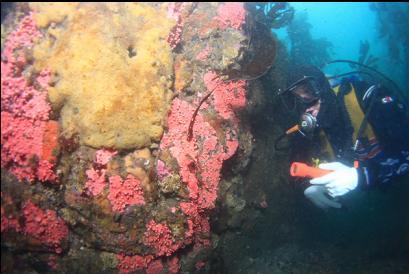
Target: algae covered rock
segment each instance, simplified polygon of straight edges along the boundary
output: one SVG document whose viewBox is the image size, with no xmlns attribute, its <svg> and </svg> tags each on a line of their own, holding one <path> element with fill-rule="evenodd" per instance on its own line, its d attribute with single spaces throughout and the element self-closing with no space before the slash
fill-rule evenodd
<svg viewBox="0 0 409 274">
<path fill-rule="evenodd" d="M 167 18 L 164 8 L 155 8 L 145 4 L 61 4 L 56 5 L 40 4 L 32 4 L 39 26 L 47 27 L 46 39 L 34 49 L 34 64 L 37 69 L 48 67 L 54 75 L 52 86 L 49 90 L 49 98 L 55 111 L 60 111 L 64 135 L 69 137 L 78 134 L 83 144 L 98 148 L 103 146 L 119 149 L 139 148 L 150 145 L 152 141 L 158 141 L 163 133 L 163 126 L 171 95 L 173 68 L 171 49 L 166 39 L 176 21 Z"/>
</svg>

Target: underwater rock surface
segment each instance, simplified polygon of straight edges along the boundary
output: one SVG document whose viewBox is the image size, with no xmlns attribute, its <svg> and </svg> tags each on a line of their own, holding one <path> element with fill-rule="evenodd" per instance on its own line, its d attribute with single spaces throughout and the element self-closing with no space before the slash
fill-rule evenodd
<svg viewBox="0 0 409 274">
<path fill-rule="evenodd" d="M 253 28 L 247 23 L 251 17 L 242 3 L 127 3 L 121 4 L 65 3 L 45 4 L 18 4 L 15 19 L 6 23 L 4 41 L 2 25 L 1 116 L 2 190 L 1 194 L 2 272 L 113 273 L 169 273 L 209 271 L 208 259 L 219 238 L 211 232 L 209 217 L 224 203 L 239 215 L 247 203 L 220 184 L 240 184 L 239 173 L 246 167 L 252 152 L 252 137 L 246 116 L 248 112 L 248 77 L 255 77 L 269 69 L 274 59 L 275 40 L 271 35 L 263 35 L 272 57 L 256 67 L 255 60 L 261 57 L 252 51 L 260 49 L 262 43 L 256 37 L 257 45 L 250 44 Z M 226 164 L 232 172 L 222 172 Z"/>
</svg>

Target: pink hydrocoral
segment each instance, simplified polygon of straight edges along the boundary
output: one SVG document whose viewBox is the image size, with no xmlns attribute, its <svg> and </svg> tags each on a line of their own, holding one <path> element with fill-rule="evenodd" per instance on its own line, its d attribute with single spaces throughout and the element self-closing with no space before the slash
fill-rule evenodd
<svg viewBox="0 0 409 274">
<path fill-rule="evenodd" d="M 1 231 L 2 233 L 9 230 L 14 230 L 18 232 L 22 230 L 21 229 L 18 219 L 17 219 L 12 216 L 6 216 L 5 211 L 5 210 L 2 205 L 1 210 Z"/>
<path fill-rule="evenodd" d="M 28 84 L 25 78 L 21 75 L 24 67 L 27 63 L 24 52 L 26 48 L 30 48 L 33 44 L 35 39 L 41 36 L 41 34 L 36 27 L 32 13 L 22 19 L 20 24 L 15 31 L 11 32 L 7 37 L 2 54 L 1 71 L 1 107 L 2 111 L 6 111 L 12 113 L 16 116 L 22 116 L 27 118 L 43 120 L 48 120 L 48 115 L 51 108 L 46 101 L 47 93 L 38 90 Z M 44 87 L 44 83 L 48 83 L 50 76 L 50 70 L 45 70 L 40 73 L 36 80 Z"/>
<path fill-rule="evenodd" d="M 177 98 L 173 100 L 171 109 L 168 119 L 168 130 L 162 139 L 160 146 L 162 150 L 169 149 L 173 157 L 175 157 L 179 165 L 179 172 L 183 180 L 187 185 L 189 192 L 190 201 L 179 203 L 183 213 L 188 216 L 187 222 L 189 227 L 186 233 L 184 243 L 187 244 L 194 241 L 196 245 L 206 246 L 210 243 L 202 238 L 209 234 L 210 228 L 207 215 L 206 213 L 208 209 L 213 209 L 215 205 L 215 201 L 217 197 L 218 185 L 220 178 L 220 174 L 223 162 L 234 154 L 238 146 L 238 142 L 230 131 L 227 132 L 223 141 L 218 139 L 215 129 L 210 124 L 205 121 L 203 116 L 199 112 L 196 118 L 194 126 L 192 139 L 188 142 L 187 137 L 188 125 L 195 108 L 190 104 Z"/>
<path fill-rule="evenodd" d="M 146 225 L 147 231 L 145 232 L 143 241 L 145 245 L 149 246 L 155 249 L 155 254 L 158 256 L 164 256 L 162 255 L 170 256 L 184 244 L 181 242 L 175 242 L 172 235 L 171 231 L 166 224 L 156 223 L 153 219 Z"/>
<path fill-rule="evenodd" d="M 220 28 L 223 29 L 229 28 L 240 29 L 245 21 L 246 13 L 243 3 L 233 2 L 228 2 L 230 3 L 226 3 L 219 6 L 216 19 Z"/>
<path fill-rule="evenodd" d="M 210 243 L 206 237 L 210 232 L 210 226 L 209 222 L 208 217 L 203 211 L 196 203 L 190 202 L 181 202 L 180 205 L 182 211 L 188 218 L 188 229 L 185 235 L 186 239 L 194 242 L 194 250 L 204 247 L 209 247 Z"/>
<path fill-rule="evenodd" d="M 158 274 L 162 272 L 163 268 L 163 266 L 160 259 L 159 259 L 152 261 L 148 266 L 148 267 L 146 271 L 147 274 Z"/>
<path fill-rule="evenodd" d="M 224 82 L 216 77 L 216 73 L 212 72 L 207 72 L 203 78 L 205 84 L 208 90 L 214 90 L 213 94 L 214 100 L 214 106 L 219 115 L 225 119 L 229 119 L 236 120 L 235 114 L 235 110 L 245 107 L 246 103 L 246 81 L 242 80 L 234 81 Z"/>
<path fill-rule="evenodd" d="M 33 13 L 31 13 L 24 17 L 20 23 L 17 29 L 14 31 L 7 37 L 4 51 L 6 52 L 11 49 L 22 47 L 29 47 L 33 45 L 34 39 L 40 36 L 41 34 L 37 28 L 33 17 Z"/>
<path fill-rule="evenodd" d="M 177 23 L 177 24 L 172 30 L 169 34 L 167 41 L 172 49 L 176 48 L 176 47 L 179 43 L 180 42 L 183 28 L 183 24 L 180 22 Z"/>
<path fill-rule="evenodd" d="M 209 209 L 213 208 L 216 197 L 221 168 L 224 160 L 231 156 L 226 154 L 223 144 L 218 140 L 215 129 L 209 123 L 205 122 L 203 116 L 198 113 L 193 130 L 193 137 L 191 141 L 187 141 L 187 127 L 194 111 L 194 107 L 188 103 L 179 99 L 175 99 L 172 104 L 171 111 L 168 120 L 168 125 L 169 129 L 162 139 L 161 144 L 161 149 L 169 149 L 173 157 L 177 159 L 180 169 L 180 174 L 183 181 L 187 184 L 189 191 L 189 197 L 197 203 L 204 209 Z M 200 183 L 198 177 L 202 178 Z"/>
<path fill-rule="evenodd" d="M 62 219 L 58 218 L 56 212 L 52 210 L 43 210 L 30 201 L 27 201 L 22 208 L 25 221 L 24 228 L 24 233 L 33 237 L 37 239 L 47 246 L 53 249 L 57 253 L 62 253 L 61 241 L 68 236 L 68 228 L 65 223 Z"/>
<path fill-rule="evenodd" d="M 122 254 L 118 254 L 117 257 L 118 261 L 119 261 L 118 265 L 119 273 L 121 274 L 125 274 L 139 270 L 147 268 L 148 264 L 153 260 L 153 256 L 150 255 L 146 256 L 141 256 L 137 255 L 133 256 L 127 256 Z"/>
<path fill-rule="evenodd" d="M 123 212 L 128 205 L 144 205 L 145 203 L 143 195 L 143 190 L 141 186 L 140 181 L 131 175 L 128 175 L 124 181 L 120 176 L 116 175 L 109 178 L 110 183 L 109 190 L 108 198 L 112 206 L 112 209 L 117 212 Z"/>
<path fill-rule="evenodd" d="M 179 258 L 175 256 L 176 257 L 171 258 L 168 262 L 168 272 L 171 274 L 175 274 L 179 273 L 180 267 L 179 262 Z"/>
<path fill-rule="evenodd" d="M 168 7 L 168 18 L 172 18 L 176 20 L 177 22 L 176 24 L 172 29 L 168 36 L 167 41 L 172 49 L 176 48 L 180 41 L 181 40 L 184 23 L 184 20 L 182 14 L 183 10 L 185 9 L 188 4 L 186 3 L 170 3 Z"/>
<path fill-rule="evenodd" d="M 28 119 L 46 121 L 49 119 L 49 113 L 51 109 L 46 100 L 48 93 L 40 91 L 29 85 L 23 76 L 4 75 L 3 71 L 2 69 L 1 79 L 2 77 L 1 86 L 2 91 L 1 96 L 1 105 L 2 111 L 6 111 L 13 114 L 14 116 Z M 45 71 L 41 72 L 49 75 L 49 72 Z M 7 63 L 11 65 L 13 63 Z"/>
<path fill-rule="evenodd" d="M 47 122 L 39 120 L 34 120 L 21 117 L 16 117 L 12 114 L 8 112 L 1 112 L 1 163 L 2 167 L 6 167 L 11 172 L 20 180 L 27 180 L 31 182 L 37 178 L 43 181 L 49 180 L 51 181 L 55 181 L 56 177 L 52 169 L 54 165 L 48 161 L 42 159 L 43 149 L 44 144 L 43 141 L 44 134 L 47 124 Z"/>
<path fill-rule="evenodd" d="M 37 168 L 36 174 L 38 179 L 43 182 L 47 181 L 51 182 L 55 182 L 57 180 L 57 176 L 55 174 L 53 170 L 54 166 L 54 164 L 49 161 L 45 160 L 41 160 L 38 165 Z"/>
<path fill-rule="evenodd" d="M 179 204 L 181 208 L 183 213 L 190 217 L 192 221 L 192 225 L 200 226 L 195 228 L 195 229 L 199 229 L 200 231 L 207 232 L 205 233 L 210 232 L 210 226 L 207 218 L 201 215 L 200 213 L 201 209 L 196 205 L 193 203 L 183 202 Z"/>
<path fill-rule="evenodd" d="M 111 159 L 111 158 L 117 154 L 117 151 L 115 151 L 107 149 L 101 149 L 97 151 L 96 150 L 95 159 L 94 163 L 101 165 L 106 165 Z"/>
<path fill-rule="evenodd" d="M 46 89 L 51 76 L 50 70 L 43 70 L 35 80 L 39 85 L 39 89 L 29 84 L 22 74 L 22 72 L 27 63 L 25 56 L 25 50 L 33 45 L 35 39 L 41 36 L 35 24 L 32 14 L 23 18 L 18 28 L 7 37 L 2 55 L 1 68 L 1 146 L 1 166 L 7 168 L 20 180 L 27 180 L 32 182 L 36 179 L 43 181 L 56 181 L 57 178 L 53 171 L 54 163 L 50 162 L 55 158 L 50 157 L 49 151 L 53 151 L 57 142 L 48 143 L 46 142 L 53 139 L 48 134 L 47 130 L 49 127 L 49 113 L 51 108 L 46 99 L 47 95 Z"/>
<path fill-rule="evenodd" d="M 106 182 L 105 178 L 106 170 L 104 169 L 98 169 L 96 170 L 92 168 L 86 171 L 87 178 L 88 178 L 85 186 L 88 192 L 89 193 L 93 196 L 97 196 L 98 195 L 102 192 L 106 185 Z"/>
<path fill-rule="evenodd" d="M 106 185 L 105 175 L 106 173 L 106 166 L 113 156 L 115 156 L 118 152 L 113 150 L 105 149 L 96 150 L 94 162 L 94 167 L 86 171 L 87 179 L 85 186 L 87 192 L 93 196 L 97 196 L 102 192 Z"/>
<path fill-rule="evenodd" d="M 201 109 L 208 108 L 215 109 L 221 119 L 225 120 L 231 127 L 225 129 L 224 136 L 221 132 L 222 128 L 215 129 L 211 125 L 199 111 L 195 117 L 191 137 L 188 133 L 189 125 L 195 110 L 195 106 L 178 98 L 174 98 L 168 118 L 168 131 L 164 134 L 160 146 L 161 150 L 168 150 L 176 160 L 179 166 L 179 174 L 189 190 L 189 201 L 184 201 L 180 203 L 181 210 L 187 217 L 188 228 L 185 233 L 185 238 L 177 248 L 180 248 L 187 244 L 194 243 L 194 251 L 201 247 L 211 245 L 208 237 L 210 230 L 208 215 L 209 210 L 214 208 L 220 179 L 220 175 L 223 162 L 231 157 L 238 148 L 238 142 L 236 134 L 238 130 L 238 120 L 235 111 L 245 106 L 246 102 L 245 93 L 246 81 L 239 81 L 223 82 L 219 80 L 214 80 L 218 77 L 215 73 L 211 72 L 205 75 L 204 80 L 208 91 L 213 90 L 213 100 L 208 104 L 203 104 Z M 166 248 L 162 246 L 171 246 L 172 235 L 166 225 L 149 222 L 148 230 L 145 234 L 145 243 L 155 248 L 157 256 L 175 253 L 175 248 Z M 229 28 L 240 29 L 244 23 L 246 14 L 242 3 L 227 3 L 221 5 L 218 10 L 218 15 L 215 19 L 217 26 L 221 29 Z M 210 48 L 206 47 L 196 58 L 200 60 L 207 57 L 210 53 Z M 159 238 L 165 239 L 161 247 Z M 156 228 L 159 232 L 154 233 Z"/>
</svg>

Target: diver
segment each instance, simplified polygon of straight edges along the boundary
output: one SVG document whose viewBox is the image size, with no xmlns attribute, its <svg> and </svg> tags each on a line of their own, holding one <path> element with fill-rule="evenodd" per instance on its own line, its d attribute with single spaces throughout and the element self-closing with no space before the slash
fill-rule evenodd
<svg viewBox="0 0 409 274">
<path fill-rule="evenodd" d="M 359 188 L 366 189 L 379 185 L 385 185 L 393 178 L 409 172 L 409 122 L 406 106 L 384 86 L 376 83 L 371 86 L 358 75 L 342 78 L 331 87 L 330 83 L 322 71 L 316 67 L 308 65 L 299 65 L 290 70 L 288 89 L 280 91 L 280 95 L 285 94 L 296 101 L 301 121 L 296 127 L 298 134 L 291 134 L 291 158 L 296 161 L 311 162 L 310 159 L 330 160 L 331 162 L 318 164 L 319 168 L 333 171 L 326 175 L 310 180 L 310 184 L 304 191 L 305 196 L 319 208 L 342 207 L 337 198 Z"/>
</svg>

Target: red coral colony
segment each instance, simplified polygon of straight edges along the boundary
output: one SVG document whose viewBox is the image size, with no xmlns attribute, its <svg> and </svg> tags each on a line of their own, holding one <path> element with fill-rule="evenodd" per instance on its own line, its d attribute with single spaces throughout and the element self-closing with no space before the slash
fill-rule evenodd
<svg viewBox="0 0 409 274">
<path fill-rule="evenodd" d="M 53 171 L 55 159 L 52 152 L 57 148 L 58 124 L 48 118 L 51 108 L 47 100 L 47 89 L 51 71 L 44 70 L 36 77 L 37 87 L 29 83 L 22 74 L 22 70 L 27 63 L 23 50 L 32 46 L 35 39 L 41 35 L 36 26 L 32 14 L 24 18 L 18 28 L 8 36 L 2 53 L 1 74 L 1 166 L 6 168 L 20 180 L 26 180 L 32 182 L 36 179 L 43 181 L 56 182 L 57 178 Z"/>
<path fill-rule="evenodd" d="M 1 166 L 9 171 L 19 180 L 33 183 L 37 180 L 54 184 L 58 183 L 54 169 L 57 159 L 59 127 L 57 122 L 49 119 L 49 115 L 51 108 L 47 100 L 47 89 L 50 76 L 50 70 L 42 70 L 30 84 L 23 75 L 22 70 L 28 62 L 23 50 L 31 47 L 36 39 L 41 36 L 31 14 L 23 18 L 16 30 L 9 34 L 5 42 L 2 54 L 1 69 Z M 68 228 L 63 220 L 57 216 L 56 211 L 50 209 L 44 210 L 30 200 L 22 202 L 20 216 L 6 214 L 6 209 L 13 204 L 12 198 L 2 192 L 1 223 L 1 229 L 2 233 L 9 230 L 21 233 L 39 242 L 51 252 L 59 254 L 63 251 L 61 244 L 68 236 Z"/>
</svg>

